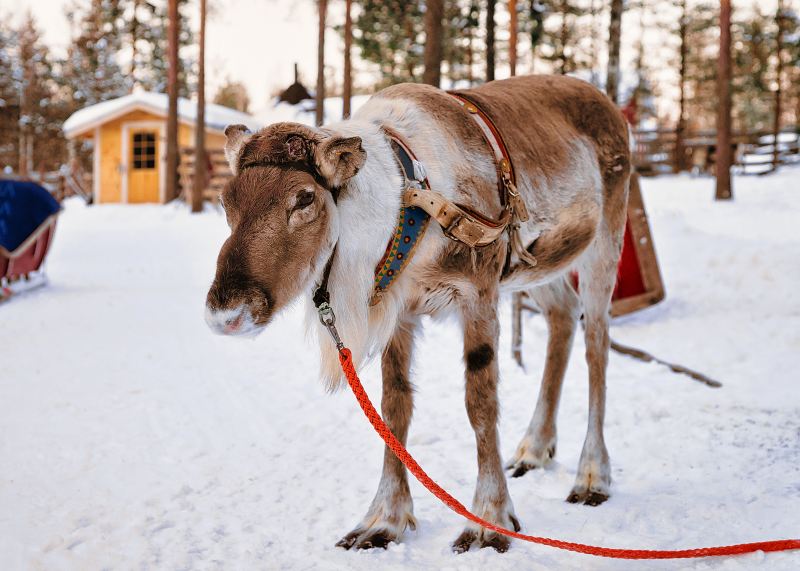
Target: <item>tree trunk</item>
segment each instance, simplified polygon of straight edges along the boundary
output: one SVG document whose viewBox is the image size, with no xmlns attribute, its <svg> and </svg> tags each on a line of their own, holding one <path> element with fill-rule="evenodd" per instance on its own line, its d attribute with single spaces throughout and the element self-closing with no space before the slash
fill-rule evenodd
<svg viewBox="0 0 800 571">
<path fill-rule="evenodd" d="M 509 28 L 509 62 L 510 74 L 512 77 L 516 75 L 517 59 L 517 47 L 518 25 L 517 3 L 516 0 L 508 0 L 508 8 L 510 17 Z"/>
<path fill-rule="evenodd" d="M 166 189 L 165 198 L 167 203 L 177 197 L 178 179 L 178 69 L 179 62 L 178 57 L 179 19 L 177 0 L 169 0 L 168 9 L 169 28 L 168 33 L 168 82 L 167 86 L 168 94 L 168 108 L 166 142 Z"/>
<path fill-rule="evenodd" d="M 496 0 L 487 0 L 486 31 L 486 81 L 493 81 L 495 78 L 495 16 Z"/>
<path fill-rule="evenodd" d="M 191 200 L 191 209 L 193 213 L 202 212 L 203 196 L 208 178 L 208 167 L 206 158 L 205 139 L 206 130 L 205 119 L 205 41 L 206 19 L 206 0 L 200 0 L 199 52 L 198 57 L 198 75 L 197 104 L 195 133 L 194 187 Z"/>
<path fill-rule="evenodd" d="M 424 62 L 423 83 L 439 87 L 441 82 L 442 42 L 443 25 L 444 5 L 443 0 L 427 0 L 424 16 L 425 37 L 425 41 L 423 58 Z"/>
<path fill-rule="evenodd" d="M 686 169 L 685 159 L 686 111 L 686 84 L 688 48 L 687 43 L 687 31 L 688 23 L 687 0 L 682 0 L 681 5 L 681 14 L 679 26 L 680 55 L 679 72 L 679 114 L 676 129 L 676 137 L 673 161 L 673 171 L 677 173 Z"/>
<path fill-rule="evenodd" d="M 590 45 L 591 55 L 590 53 L 591 76 L 592 85 L 599 86 L 598 63 L 598 36 L 597 29 L 598 13 L 597 0 L 591 0 L 589 11 L 590 23 L 591 21 Z M 602 1 L 601 6 L 600 10 L 602 10 Z"/>
<path fill-rule="evenodd" d="M 350 117 L 351 113 L 352 83 L 352 64 L 351 60 L 352 42 L 352 0 L 346 0 L 345 5 L 344 49 L 344 70 L 343 93 L 343 118 L 346 119 Z"/>
<path fill-rule="evenodd" d="M 562 0 L 560 5 L 561 13 L 561 24 L 559 40 L 559 48 L 558 57 L 560 64 L 559 73 L 562 75 L 567 75 L 568 69 L 566 51 L 566 45 L 569 39 L 568 36 L 568 20 L 567 20 L 569 8 L 568 0 Z"/>
<path fill-rule="evenodd" d="M 731 179 L 730 171 L 732 162 L 731 131 L 731 0 L 721 0 L 720 21 L 720 41 L 718 63 L 718 80 L 717 84 L 718 106 L 716 158 L 715 162 L 716 178 L 716 200 L 728 200 L 732 198 Z"/>
<path fill-rule="evenodd" d="M 473 34 L 471 26 L 466 29 L 467 39 L 466 51 L 467 71 L 467 80 L 471 88 L 474 82 L 473 67 L 474 60 L 473 43 Z"/>
<path fill-rule="evenodd" d="M 318 25 L 317 81 L 316 86 L 316 125 L 319 126 L 323 124 L 324 120 L 325 78 L 325 64 L 324 49 L 327 7 L 327 0 L 318 0 L 318 14 L 319 18 Z"/>
<path fill-rule="evenodd" d="M 623 8 L 623 0 L 611 0 L 611 5 L 609 31 L 608 64 L 606 87 L 606 91 L 609 97 L 615 104 L 619 103 L 618 89 L 620 69 L 621 24 Z"/>
<path fill-rule="evenodd" d="M 774 147 L 773 152 L 772 169 L 776 170 L 780 163 L 780 156 L 779 139 L 782 110 L 782 88 L 783 66 L 783 49 L 784 27 L 783 0 L 778 0 L 776 20 L 777 25 L 776 46 L 776 55 L 777 59 L 776 74 L 776 83 L 773 130 L 773 143 Z"/>
<path fill-rule="evenodd" d="M 25 90 L 24 88 L 20 90 L 18 129 L 18 174 L 22 177 L 26 177 L 28 173 L 26 154 L 27 154 L 27 139 L 26 135 L 27 131 L 27 126 L 23 119 L 26 111 L 25 96 Z"/>
<path fill-rule="evenodd" d="M 132 15 L 130 26 L 130 40 L 131 50 L 130 73 L 131 87 L 132 91 L 136 84 L 137 60 L 138 55 L 137 44 L 141 31 L 142 25 L 138 18 L 139 11 L 143 0 L 133 0 Z"/>
</svg>

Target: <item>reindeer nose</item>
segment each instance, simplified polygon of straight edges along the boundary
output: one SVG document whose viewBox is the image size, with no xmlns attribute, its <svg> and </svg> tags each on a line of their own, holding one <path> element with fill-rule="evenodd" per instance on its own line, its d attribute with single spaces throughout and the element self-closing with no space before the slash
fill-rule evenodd
<svg viewBox="0 0 800 571">
<path fill-rule="evenodd" d="M 235 334 L 241 331 L 246 321 L 246 307 L 242 305 L 236 308 L 225 310 L 217 310 L 207 307 L 205 318 L 208 325 L 215 333 L 227 335 Z"/>
<path fill-rule="evenodd" d="M 243 311 L 241 311 L 237 316 L 226 319 L 225 322 L 224 333 L 228 334 L 237 332 L 241 327 L 243 322 Z"/>
</svg>

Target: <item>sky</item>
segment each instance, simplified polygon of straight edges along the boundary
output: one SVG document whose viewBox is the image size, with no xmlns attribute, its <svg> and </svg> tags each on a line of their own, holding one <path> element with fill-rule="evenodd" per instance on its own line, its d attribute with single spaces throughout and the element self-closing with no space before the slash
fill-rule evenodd
<svg viewBox="0 0 800 571">
<path fill-rule="evenodd" d="M 272 105 L 271 99 L 276 92 L 288 86 L 293 81 L 293 63 L 298 62 L 302 82 L 313 90 L 316 75 L 317 19 L 314 0 L 208 0 L 213 9 L 207 21 L 207 94 L 210 98 L 227 77 L 245 83 L 251 99 L 251 111 L 258 115 Z M 644 39 L 653 77 L 659 86 L 659 114 L 675 115 L 675 102 L 677 98 L 676 71 L 670 61 L 677 54 L 673 39 L 665 33 L 654 30 L 653 19 L 667 25 L 678 17 L 667 0 L 660 0 L 662 5 L 644 23 L 646 32 Z M 19 21 L 28 9 L 32 11 L 42 29 L 45 43 L 56 53 L 63 54 L 70 40 L 70 31 L 64 11 L 70 0 L 0 0 L 0 17 L 10 13 L 14 21 Z M 623 21 L 622 69 L 630 68 L 635 55 L 634 46 L 641 36 L 639 18 L 635 10 L 628 10 Z M 326 38 L 326 63 L 338 72 L 341 68 L 343 46 L 339 34 L 330 30 Z M 742 11 L 747 10 L 757 1 L 765 11 L 775 10 L 776 0 L 733 0 L 734 8 Z M 329 26 L 343 23 L 343 1 L 329 2 Z M 506 26 L 507 18 L 504 3 L 498 3 L 498 45 L 507 37 Z M 355 78 L 356 85 L 367 86 L 371 76 L 363 74 Z M 500 63 L 496 77 L 501 78 L 508 76 L 507 65 Z M 197 30 L 198 24 L 197 14 L 192 12 L 190 25 Z M 530 68 L 522 61 L 520 73 L 530 73 Z M 601 53 L 599 65 L 604 65 L 605 54 Z M 784 0 L 797 5 L 798 0 Z M 196 7 L 196 2 L 191 2 L 190 8 Z"/>
</svg>

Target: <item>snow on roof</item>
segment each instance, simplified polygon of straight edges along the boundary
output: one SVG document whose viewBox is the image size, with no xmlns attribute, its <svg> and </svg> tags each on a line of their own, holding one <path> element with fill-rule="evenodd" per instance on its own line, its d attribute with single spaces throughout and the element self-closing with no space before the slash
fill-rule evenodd
<svg viewBox="0 0 800 571">
<path fill-rule="evenodd" d="M 160 115 L 166 116 L 168 108 L 168 98 L 166 94 L 149 92 L 136 92 L 122 97 L 95 104 L 84 108 L 71 115 L 63 124 L 63 130 L 67 138 L 74 138 L 102 124 L 134 110 L 144 110 Z M 245 113 L 216 104 L 207 104 L 205 115 L 207 129 L 223 131 L 228 124 L 243 124 L 252 129 L 257 129 L 262 125 L 253 117 Z M 194 124 L 196 117 L 196 103 L 183 98 L 178 99 L 178 110 L 179 120 L 188 123 Z"/>
</svg>

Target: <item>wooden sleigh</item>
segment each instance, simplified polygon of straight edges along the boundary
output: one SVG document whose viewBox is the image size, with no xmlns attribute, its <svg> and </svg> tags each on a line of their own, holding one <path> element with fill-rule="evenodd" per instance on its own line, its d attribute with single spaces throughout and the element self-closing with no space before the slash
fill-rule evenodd
<svg viewBox="0 0 800 571">
<path fill-rule="evenodd" d="M 53 240 L 59 212 L 57 211 L 48 216 L 17 246 L 12 251 L 0 244 L 0 301 L 7 299 L 13 294 L 45 284 L 44 274 L 42 270 L 43 265 Z"/>
<path fill-rule="evenodd" d="M 627 219 L 621 256 L 618 268 L 617 282 L 612 298 L 611 317 L 623 316 L 656 304 L 664 299 L 665 291 L 657 260 L 652 237 L 642 198 L 638 174 L 634 173 L 631 178 L 627 212 Z M 531 306 L 525 293 L 514 294 L 512 313 L 512 353 L 518 363 L 522 362 L 521 348 L 522 340 L 521 316 L 523 310 L 537 312 L 536 308 Z M 573 283 L 578 288 L 577 276 L 573 276 Z"/>
</svg>

